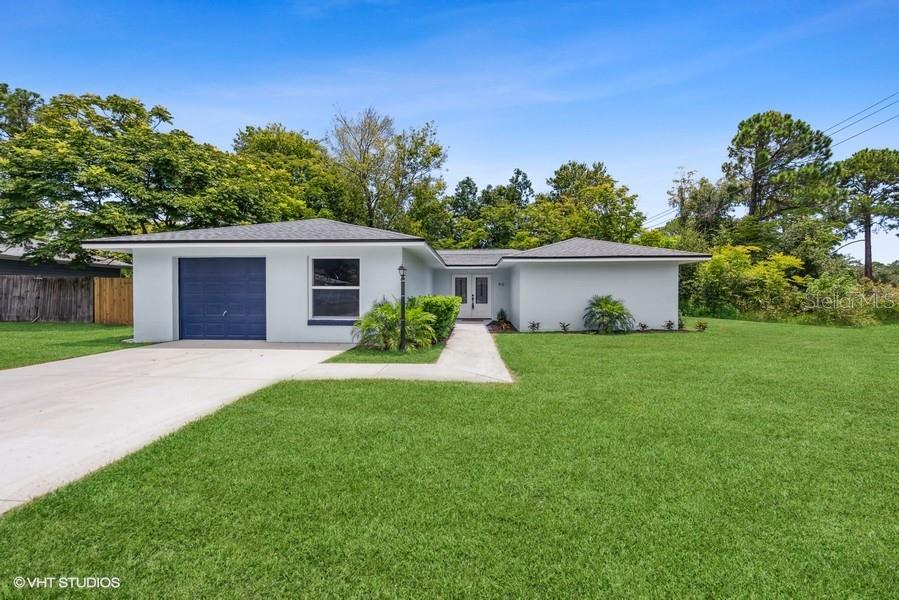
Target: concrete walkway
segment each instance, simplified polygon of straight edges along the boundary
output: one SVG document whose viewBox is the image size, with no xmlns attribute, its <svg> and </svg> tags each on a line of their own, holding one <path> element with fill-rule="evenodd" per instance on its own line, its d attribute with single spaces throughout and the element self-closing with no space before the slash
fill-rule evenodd
<svg viewBox="0 0 899 600">
<path fill-rule="evenodd" d="M 449 381 L 461 381 L 477 383 L 510 383 L 515 382 L 500 356 L 493 339 L 483 323 L 458 322 L 437 362 L 432 364 L 383 364 L 377 363 L 360 364 L 339 363 L 314 365 L 295 374 L 293 379 L 387 379 Z"/>
</svg>

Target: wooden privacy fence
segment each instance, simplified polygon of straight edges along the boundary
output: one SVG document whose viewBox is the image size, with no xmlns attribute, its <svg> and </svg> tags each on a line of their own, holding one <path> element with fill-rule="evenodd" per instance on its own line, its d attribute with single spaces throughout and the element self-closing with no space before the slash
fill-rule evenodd
<svg viewBox="0 0 899 600">
<path fill-rule="evenodd" d="M 0 321 L 38 321 L 93 322 L 113 324 L 131 324 L 133 319 L 132 306 L 132 289 L 131 280 L 126 278 L 78 277 L 48 277 L 28 275 L 2 275 L 0 279 Z"/>
<path fill-rule="evenodd" d="M 99 278 L 93 278 L 93 318 L 95 322 L 109 324 L 133 324 L 132 282 L 130 278 Z"/>
</svg>

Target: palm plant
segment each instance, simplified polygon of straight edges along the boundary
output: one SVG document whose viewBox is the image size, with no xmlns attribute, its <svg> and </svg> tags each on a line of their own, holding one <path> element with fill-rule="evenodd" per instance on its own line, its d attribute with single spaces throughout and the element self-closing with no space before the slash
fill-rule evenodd
<svg viewBox="0 0 899 600">
<path fill-rule="evenodd" d="M 633 318 L 622 302 L 609 295 L 602 296 L 594 295 L 589 301 L 584 313 L 584 324 L 586 329 L 601 333 L 628 332 L 632 330 L 634 322 Z"/>
<path fill-rule="evenodd" d="M 393 351 L 399 349 L 400 328 L 399 303 L 383 300 L 374 304 L 372 308 L 356 321 L 353 327 L 353 337 L 364 347 Z M 406 314 L 406 336 L 408 349 L 422 348 L 431 346 L 436 340 L 434 328 L 435 316 L 417 306 L 407 307 Z"/>
</svg>

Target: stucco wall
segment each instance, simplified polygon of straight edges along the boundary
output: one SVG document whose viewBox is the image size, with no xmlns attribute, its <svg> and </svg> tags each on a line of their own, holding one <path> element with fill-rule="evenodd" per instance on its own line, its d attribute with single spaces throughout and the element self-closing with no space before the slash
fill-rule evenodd
<svg viewBox="0 0 899 600">
<path fill-rule="evenodd" d="M 453 291 L 451 281 L 451 271 L 444 269 L 432 269 L 432 290 L 430 293 L 437 295 L 452 295 Z"/>
<path fill-rule="evenodd" d="M 267 340 L 275 342 L 351 342 L 351 324 L 337 326 L 309 325 L 309 262 L 311 257 L 351 257 L 360 259 L 360 311 L 364 313 L 377 299 L 399 297 L 399 279 L 397 270 L 402 258 L 402 248 L 398 246 L 360 246 L 351 247 L 308 246 L 302 247 L 275 246 L 266 248 L 140 248 L 133 251 L 134 326 L 136 340 L 152 342 L 178 339 L 178 311 L 177 266 L 179 257 L 266 257 L 266 302 Z"/>
<path fill-rule="evenodd" d="M 518 274 L 518 310 L 513 309 L 512 323 L 520 330 L 526 330 L 530 321 L 540 322 L 542 331 L 558 330 L 560 322 L 569 322 L 574 330 L 583 330 L 583 313 L 588 300 L 595 294 L 604 295 L 609 294 L 622 301 L 634 317 L 635 322 L 645 322 L 652 328 L 663 328 L 667 320 L 678 321 L 678 267 L 676 263 L 656 262 L 631 262 L 609 263 L 594 262 L 587 263 L 523 264 L 515 267 Z"/>
<path fill-rule="evenodd" d="M 516 329 L 520 330 L 521 321 L 520 320 L 520 269 L 516 267 L 509 270 L 509 309 L 507 312 L 507 317 L 509 321 Z"/>
<path fill-rule="evenodd" d="M 408 269 L 406 279 L 407 283 L 406 288 L 408 296 L 415 296 L 431 294 L 433 285 L 432 280 L 432 269 L 425 264 L 416 254 L 409 250 L 404 248 L 402 251 L 402 264 Z"/>
</svg>

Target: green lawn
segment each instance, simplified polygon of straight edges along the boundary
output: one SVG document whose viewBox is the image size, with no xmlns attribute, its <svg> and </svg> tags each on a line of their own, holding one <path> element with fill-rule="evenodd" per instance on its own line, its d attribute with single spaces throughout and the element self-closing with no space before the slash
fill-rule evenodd
<svg viewBox="0 0 899 600">
<path fill-rule="evenodd" d="M 433 363 L 437 361 L 445 346 L 445 342 L 439 342 L 426 349 L 418 349 L 405 352 L 393 351 L 384 351 L 365 348 L 357 346 L 331 358 L 325 362 L 340 363 Z"/>
<path fill-rule="evenodd" d="M 0 322 L 0 369 L 16 367 L 131 347 L 131 344 L 123 344 L 124 340 L 132 337 L 132 326 L 114 326 L 89 323 L 50 323 Z"/>
<path fill-rule="evenodd" d="M 0 518 L 0 597 L 16 575 L 92 575 L 121 577 L 120 594 L 136 597 L 461 596 L 508 597 L 896 597 L 899 557 L 897 483 L 899 479 L 899 326 L 853 329 L 711 320 L 708 333 L 613 336 L 507 334 L 496 338 L 505 359 L 520 379 L 513 386 L 375 381 L 285 382 L 258 392 L 84 480 Z"/>
</svg>

